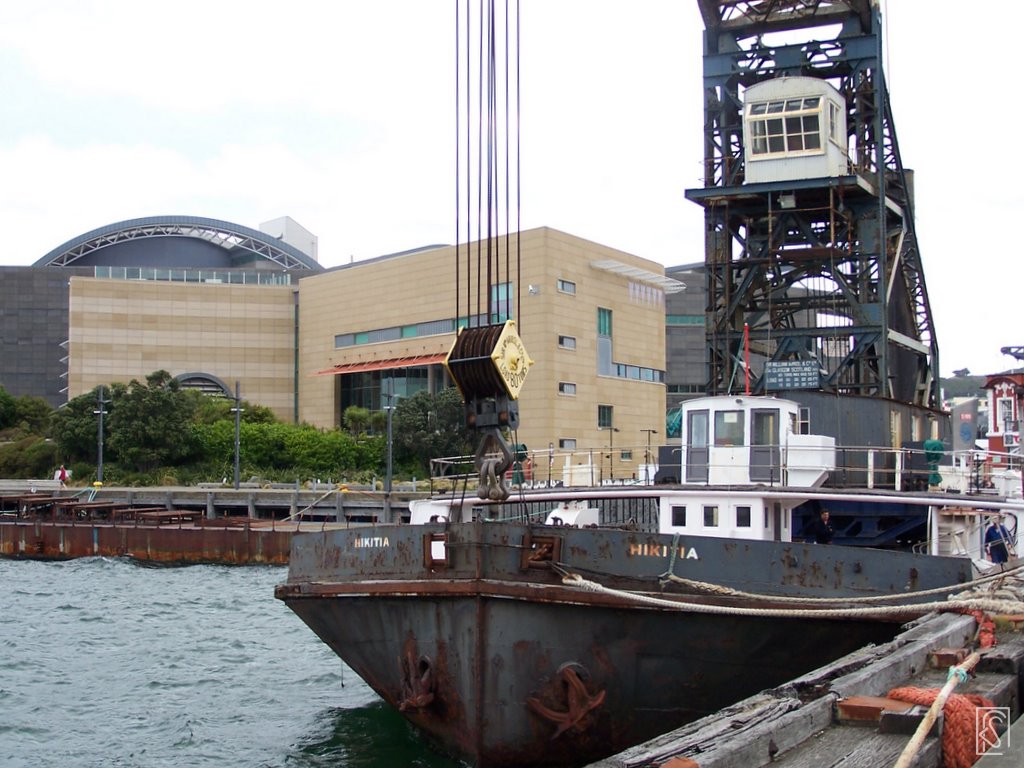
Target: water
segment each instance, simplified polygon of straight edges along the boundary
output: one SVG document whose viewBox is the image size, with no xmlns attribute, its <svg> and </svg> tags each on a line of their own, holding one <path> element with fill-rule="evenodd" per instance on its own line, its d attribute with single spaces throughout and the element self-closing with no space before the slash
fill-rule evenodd
<svg viewBox="0 0 1024 768">
<path fill-rule="evenodd" d="M 130 561 L 94 558 L 57 563 L 0 560 L 0 767 L 127 768 L 237 766 L 315 768 L 454 768 L 461 765 L 434 752 L 272 594 L 274 585 L 286 579 L 284 567 L 195 566 L 180 568 L 148 568 Z"/>
</svg>

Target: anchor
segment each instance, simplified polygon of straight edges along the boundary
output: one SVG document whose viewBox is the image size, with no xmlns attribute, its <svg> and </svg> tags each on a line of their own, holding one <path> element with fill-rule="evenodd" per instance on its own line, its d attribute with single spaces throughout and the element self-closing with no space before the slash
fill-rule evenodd
<svg viewBox="0 0 1024 768">
<path fill-rule="evenodd" d="M 559 699 L 559 704 L 563 704 L 566 709 L 556 709 L 543 701 L 538 697 L 529 697 L 526 702 L 534 712 L 557 726 L 552 741 L 571 729 L 583 732 L 590 724 L 583 721 L 588 714 L 602 705 L 607 694 L 604 690 L 591 694 L 582 678 L 589 677 L 586 668 L 575 662 L 568 662 L 559 668 L 556 679 L 550 683 L 542 695 L 545 700 Z"/>
</svg>

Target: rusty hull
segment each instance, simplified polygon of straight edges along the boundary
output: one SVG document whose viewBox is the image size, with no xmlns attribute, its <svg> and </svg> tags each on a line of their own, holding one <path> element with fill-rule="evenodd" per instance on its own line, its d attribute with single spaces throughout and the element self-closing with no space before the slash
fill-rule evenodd
<svg viewBox="0 0 1024 768">
<path fill-rule="evenodd" d="M 821 596 L 879 594 L 958 583 L 969 577 L 969 563 L 860 549 L 717 539 L 680 540 L 669 536 L 602 529 L 558 529 L 509 523 L 471 523 L 446 525 L 387 526 L 295 536 L 288 579 L 275 593 L 368 684 L 444 749 L 481 767 L 583 765 L 665 732 L 764 689 L 775 686 L 870 643 L 888 640 L 899 630 L 898 623 L 711 615 L 641 605 L 619 595 L 581 591 L 563 584 L 555 564 L 608 586 L 647 591 L 690 602 L 707 599 L 659 586 L 658 577 L 671 568 L 675 574 L 759 592 Z"/>
<path fill-rule="evenodd" d="M 166 526 L 106 523 L 65 523 L 36 520 L 0 521 L 0 556 L 33 559 L 59 560 L 94 556 L 129 557 L 143 561 L 173 564 L 219 563 L 224 564 L 288 564 L 292 531 L 286 528 L 274 529 L 264 527 L 195 525 Z"/>
</svg>

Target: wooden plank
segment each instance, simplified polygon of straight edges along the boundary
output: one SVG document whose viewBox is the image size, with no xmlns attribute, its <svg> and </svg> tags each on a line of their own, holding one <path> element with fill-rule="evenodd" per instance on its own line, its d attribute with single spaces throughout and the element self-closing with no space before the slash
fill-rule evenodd
<svg viewBox="0 0 1024 768">
<path fill-rule="evenodd" d="M 778 756 L 775 761 L 783 760 L 786 768 L 821 768 L 825 766 L 841 766 L 845 768 L 877 768 L 881 766 L 891 766 L 896 762 L 909 740 L 907 736 L 878 734 L 875 730 L 854 726 L 832 727 L 808 740 L 792 751 Z M 921 768 L 938 768 L 941 764 L 941 744 L 938 738 L 927 738 L 912 765 Z M 749 764 L 745 768 L 759 768 L 765 763 Z"/>
</svg>

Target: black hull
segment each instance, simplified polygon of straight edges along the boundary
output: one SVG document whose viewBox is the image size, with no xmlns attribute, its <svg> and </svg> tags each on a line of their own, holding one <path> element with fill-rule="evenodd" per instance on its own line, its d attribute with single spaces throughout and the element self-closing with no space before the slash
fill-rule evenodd
<svg viewBox="0 0 1024 768">
<path fill-rule="evenodd" d="M 278 588 L 279 596 L 364 680 L 444 749 L 479 766 L 580 765 L 614 753 L 804 673 L 865 645 L 890 639 L 906 616 L 877 621 L 707 614 L 639 604 L 616 594 L 586 592 L 562 584 L 557 570 L 523 556 L 552 534 L 550 527 L 479 523 L 449 526 L 383 527 L 295 538 L 289 583 Z M 604 584 L 658 592 L 656 577 L 671 565 L 677 574 L 700 562 L 712 572 L 739 545 L 753 568 L 767 568 L 769 573 L 736 574 L 733 582 L 762 586 L 767 578 L 781 585 L 780 591 L 821 595 L 851 590 L 835 587 L 848 581 L 857 593 L 888 590 L 905 575 L 887 554 L 853 550 L 857 559 L 840 564 L 847 551 L 837 548 L 696 539 L 670 555 L 672 538 L 618 531 L 558 529 L 558 560 L 569 570 L 604 570 L 592 578 Z M 942 558 L 915 559 L 917 584 L 965 579 L 964 566 Z M 447 534 L 446 563 L 429 557 L 431 538 Z M 698 551 L 701 561 L 685 557 L 689 547 Z"/>
</svg>

